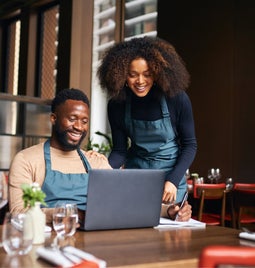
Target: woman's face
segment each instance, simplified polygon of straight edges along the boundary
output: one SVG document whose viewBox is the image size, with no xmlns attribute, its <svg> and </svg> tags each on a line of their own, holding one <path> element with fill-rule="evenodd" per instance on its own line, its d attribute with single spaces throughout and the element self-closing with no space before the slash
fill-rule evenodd
<svg viewBox="0 0 255 268">
<path fill-rule="evenodd" d="M 152 87 L 154 82 L 153 78 L 146 61 L 141 58 L 139 58 L 132 61 L 129 67 L 129 70 L 127 78 L 127 82 L 129 87 L 133 92 L 133 93 L 139 97 L 142 97 L 146 96 Z"/>
</svg>

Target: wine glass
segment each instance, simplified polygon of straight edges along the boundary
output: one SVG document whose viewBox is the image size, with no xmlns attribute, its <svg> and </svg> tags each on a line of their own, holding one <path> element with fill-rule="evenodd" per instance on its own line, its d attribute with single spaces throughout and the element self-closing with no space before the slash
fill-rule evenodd
<svg viewBox="0 0 255 268">
<path fill-rule="evenodd" d="M 211 168 L 208 172 L 208 178 L 211 184 L 212 183 L 218 183 L 221 177 L 221 173 L 219 168 Z"/>
<path fill-rule="evenodd" d="M 58 238 L 62 237 L 71 236 L 76 232 L 76 230 L 78 222 L 78 212 L 77 205 L 73 203 L 61 202 L 57 202 L 57 203 L 54 209 L 53 216 L 53 227 L 57 234 Z"/>
<path fill-rule="evenodd" d="M 185 173 L 185 176 L 186 180 L 190 179 L 191 175 L 189 169 L 187 169 Z"/>
<path fill-rule="evenodd" d="M 215 170 L 216 169 L 212 168 L 208 170 L 208 176 L 207 176 L 211 184 L 214 183 L 215 171 Z"/>
<path fill-rule="evenodd" d="M 4 248 L 8 255 L 14 256 L 15 255 L 26 255 L 32 248 L 32 243 L 33 239 L 32 234 L 26 234 L 23 230 L 23 222 L 26 216 L 26 214 L 22 214 L 14 215 L 8 212 L 7 212 L 4 219 L 2 237 L 2 243 Z"/>
<path fill-rule="evenodd" d="M 216 168 L 215 171 L 215 183 L 219 183 L 219 181 L 221 177 L 221 173 L 219 168 Z"/>
<path fill-rule="evenodd" d="M 226 181 L 226 190 L 231 190 L 233 187 L 233 179 L 231 178 L 227 178 Z"/>
</svg>

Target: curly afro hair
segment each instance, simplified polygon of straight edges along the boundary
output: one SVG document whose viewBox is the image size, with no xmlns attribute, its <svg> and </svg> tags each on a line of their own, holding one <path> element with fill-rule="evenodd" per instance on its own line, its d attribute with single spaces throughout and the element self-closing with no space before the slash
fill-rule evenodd
<svg viewBox="0 0 255 268">
<path fill-rule="evenodd" d="M 189 74 L 182 59 L 177 53 L 174 47 L 169 43 L 159 38 L 146 36 L 141 38 L 134 38 L 128 41 L 124 41 L 116 44 L 104 52 L 102 61 L 97 71 L 98 78 L 102 89 L 106 90 L 109 96 L 118 99 L 125 98 L 125 85 L 130 63 L 134 60 L 140 58 L 144 59 L 147 63 L 158 89 L 158 94 L 161 95 L 173 96 L 182 90 L 186 90 L 189 84 L 190 78 Z"/>
</svg>

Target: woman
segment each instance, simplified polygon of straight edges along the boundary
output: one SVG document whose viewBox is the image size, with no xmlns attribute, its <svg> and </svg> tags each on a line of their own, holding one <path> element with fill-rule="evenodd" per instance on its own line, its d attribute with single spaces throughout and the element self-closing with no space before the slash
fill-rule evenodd
<svg viewBox="0 0 255 268">
<path fill-rule="evenodd" d="M 184 174 L 191 164 L 195 156 L 197 146 L 196 142 L 192 109 L 189 98 L 185 92 L 189 84 L 189 75 L 182 60 L 176 52 L 173 46 L 161 39 L 150 37 L 143 37 L 116 44 L 107 51 L 98 70 L 100 84 L 108 93 L 111 98 L 108 104 L 108 116 L 111 128 L 113 144 L 113 148 L 108 160 L 113 168 L 141 168 L 162 169 L 166 170 L 166 179 L 163 197 L 163 202 L 180 202 L 187 188 Z"/>
</svg>

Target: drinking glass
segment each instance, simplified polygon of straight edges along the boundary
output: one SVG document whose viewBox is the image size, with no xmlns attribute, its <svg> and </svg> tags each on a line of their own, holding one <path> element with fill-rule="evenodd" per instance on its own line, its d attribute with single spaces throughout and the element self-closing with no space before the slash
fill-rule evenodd
<svg viewBox="0 0 255 268">
<path fill-rule="evenodd" d="M 190 179 L 191 175 L 189 169 L 187 169 L 185 173 L 185 176 L 186 180 Z"/>
<path fill-rule="evenodd" d="M 26 216 L 25 214 L 13 215 L 10 212 L 6 213 L 3 225 L 2 239 L 2 243 L 4 248 L 8 255 L 24 255 L 28 253 L 32 248 L 32 243 L 33 239 L 32 234 L 30 235 L 25 235 L 23 231 L 23 223 L 24 219 Z"/>
<path fill-rule="evenodd" d="M 77 205 L 73 203 L 59 202 L 55 206 L 53 214 L 53 227 L 57 234 L 57 238 L 58 237 L 72 236 L 76 231 L 77 226 L 78 222 L 78 212 Z"/>
<path fill-rule="evenodd" d="M 219 168 L 211 168 L 208 172 L 208 178 L 211 184 L 212 183 L 218 183 L 221 177 L 221 173 Z"/>
<path fill-rule="evenodd" d="M 226 190 L 231 190 L 233 187 L 233 179 L 231 178 L 227 178 L 226 181 Z"/>
<path fill-rule="evenodd" d="M 207 176 L 210 182 L 210 183 L 214 183 L 215 171 L 215 170 L 216 169 L 212 168 L 208 170 L 208 176 Z"/>
<path fill-rule="evenodd" d="M 221 173 L 219 168 L 216 168 L 215 171 L 215 179 L 216 183 L 220 183 L 219 182 L 221 178 Z"/>
</svg>

